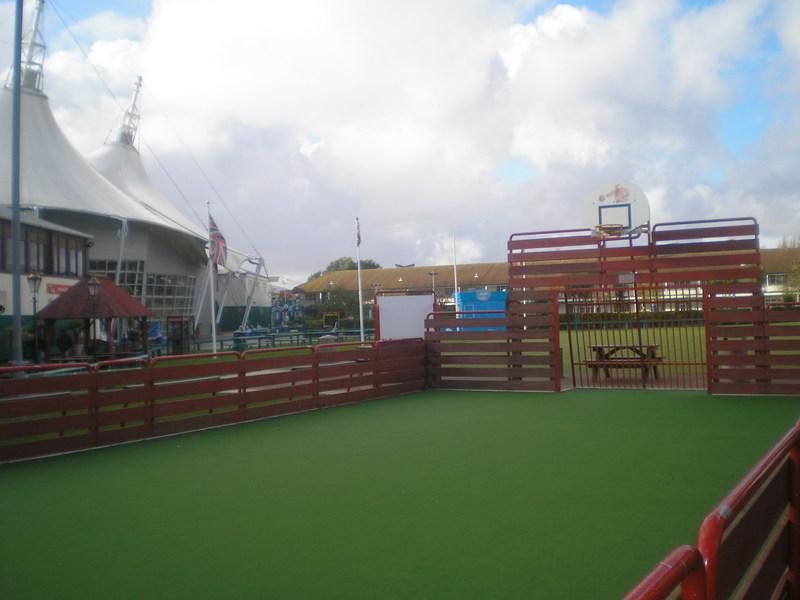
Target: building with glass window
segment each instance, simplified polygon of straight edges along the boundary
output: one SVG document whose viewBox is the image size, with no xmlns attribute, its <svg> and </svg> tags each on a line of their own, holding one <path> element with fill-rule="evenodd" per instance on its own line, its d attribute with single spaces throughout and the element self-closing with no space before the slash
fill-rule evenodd
<svg viewBox="0 0 800 600">
<path fill-rule="evenodd" d="M 42 6 L 40 2 L 34 10 L 31 23 L 23 39 L 21 101 L 21 208 L 61 228 L 61 232 L 38 233 L 36 227 L 26 231 L 26 271 L 34 268 L 43 272 L 48 268 L 77 277 L 89 272 L 107 276 L 143 302 L 163 324 L 167 316 L 194 316 L 210 330 L 210 317 L 206 318 L 202 309 L 207 273 L 207 234 L 204 224 L 190 220 L 174 207 L 150 182 L 135 146 L 139 115 L 137 103 L 140 81 L 118 130 L 109 142 L 86 158 L 71 145 L 55 121 L 48 99 L 43 90 L 45 47 L 39 29 Z M 10 172 L 11 158 L 10 135 L 2 135 L 0 139 L 0 207 L 10 207 Z M 230 280 L 241 288 L 240 278 L 247 278 L 246 259 L 241 257 L 222 267 L 215 295 L 218 307 Z M 0 92 L 0 122 L 10 124 L 12 120 L 12 96 L 10 73 Z M 270 306 L 269 285 L 256 296 L 256 306 Z M 86 239 L 92 239 L 91 255 L 87 257 Z M 227 295 L 234 301 L 240 297 L 235 292 Z M 81 232 L 79 236 L 68 236 L 67 231 Z"/>
</svg>

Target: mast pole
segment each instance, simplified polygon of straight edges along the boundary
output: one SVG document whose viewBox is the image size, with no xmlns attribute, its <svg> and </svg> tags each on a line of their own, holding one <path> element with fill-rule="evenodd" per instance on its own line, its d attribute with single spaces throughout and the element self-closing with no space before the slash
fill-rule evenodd
<svg viewBox="0 0 800 600">
<path fill-rule="evenodd" d="M 21 239 L 20 212 L 20 147 L 21 87 L 21 58 L 23 15 L 23 0 L 16 0 L 12 82 L 13 91 L 12 106 L 11 175 L 12 233 L 12 309 L 13 315 L 12 358 L 15 364 L 21 364 L 23 359 L 22 348 L 21 287 L 20 243 Z"/>
</svg>

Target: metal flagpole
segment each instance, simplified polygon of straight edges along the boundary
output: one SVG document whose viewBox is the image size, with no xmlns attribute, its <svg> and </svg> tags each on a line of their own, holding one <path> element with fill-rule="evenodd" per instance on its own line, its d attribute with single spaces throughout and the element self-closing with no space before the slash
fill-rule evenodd
<svg viewBox="0 0 800 600">
<path fill-rule="evenodd" d="M 357 257 L 358 292 L 359 312 L 360 336 L 360 341 L 363 343 L 365 339 L 363 319 L 363 300 L 362 283 L 360 257 L 360 249 L 361 239 L 359 218 L 356 216 L 357 236 L 357 245 L 356 249 Z"/>
<path fill-rule="evenodd" d="M 214 278 L 213 269 L 215 249 L 214 242 L 211 237 L 211 225 L 210 204 L 207 200 L 208 226 L 209 253 L 208 268 L 208 287 L 210 294 L 210 309 L 209 311 L 211 323 L 212 341 L 213 348 L 212 351 L 215 355 L 217 351 L 216 323 L 214 307 L 215 301 Z"/>
<path fill-rule="evenodd" d="M 14 363 L 21 364 L 23 359 L 22 349 L 21 286 L 20 244 L 21 240 L 20 211 L 20 126 L 21 104 L 21 56 L 23 17 L 23 0 L 16 1 L 12 87 L 13 91 L 12 103 L 11 178 L 12 230 L 12 322 L 13 326 L 12 347 L 12 356 Z"/>
</svg>

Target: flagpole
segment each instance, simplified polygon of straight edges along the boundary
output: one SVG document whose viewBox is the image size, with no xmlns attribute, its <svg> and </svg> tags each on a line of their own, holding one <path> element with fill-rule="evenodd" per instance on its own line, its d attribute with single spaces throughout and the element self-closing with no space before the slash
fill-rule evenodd
<svg viewBox="0 0 800 600">
<path fill-rule="evenodd" d="M 365 339 L 363 319 L 363 302 L 362 279 L 361 275 L 360 252 L 361 235 L 360 234 L 360 225 L 358 217 L 356 218 L 357 232 L 357 244 L 356 248 L 357 258 L 358 292 L 359 311 L 360 341 L 363 343 Z"/>
<path fill-rule="evenodd" d="M 210 293 L 210 309 L 209 311 L 211 323 L 212 341 L 212 353 L 217 354 L 217 346 L 216 327 L 214 306 L 215 302 L 214 277 L 213 269 L 214 257 L 214 243 L 211 237 L 211 225 L 210 204 L 207 200 L 208 226 L 209 256 L 208 261 L 208 289 Z"/>
</svg>

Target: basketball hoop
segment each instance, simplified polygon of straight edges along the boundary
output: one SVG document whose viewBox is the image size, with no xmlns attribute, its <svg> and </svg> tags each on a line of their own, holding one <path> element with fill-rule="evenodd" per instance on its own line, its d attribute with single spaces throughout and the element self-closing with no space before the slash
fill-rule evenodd
<svg viewBox="0 0 800 600">
<path fill-rule="evenodd" d="M 599 224 L 592 228 L 592 236 L 602 238 L 619 237 L 622 235 L 624 227 L 622 224 Z"/>
</svg>

